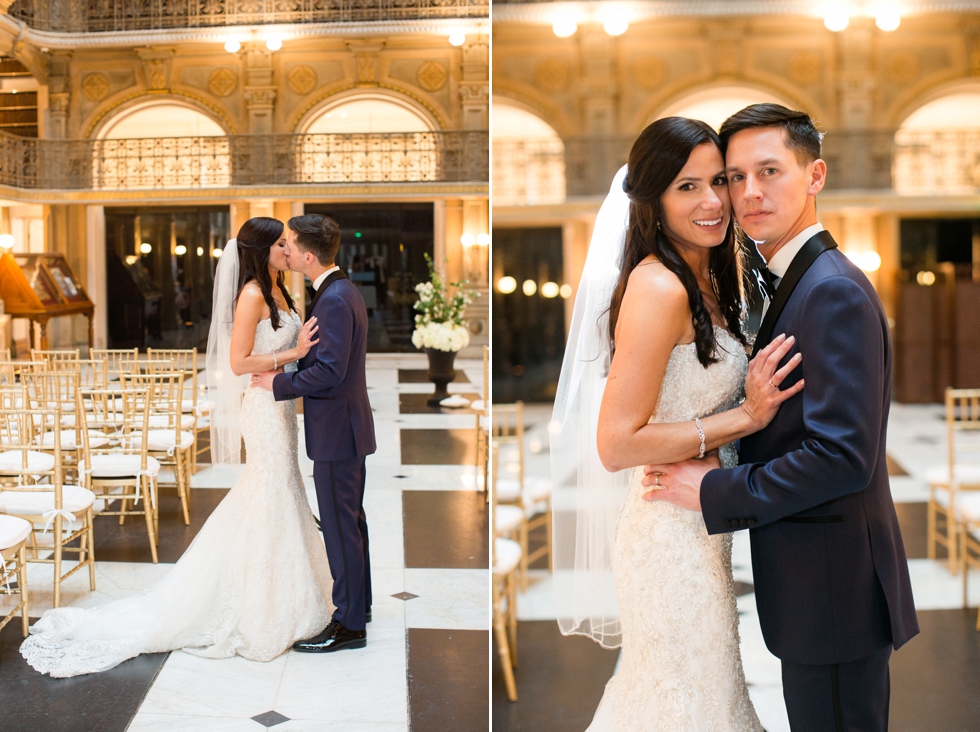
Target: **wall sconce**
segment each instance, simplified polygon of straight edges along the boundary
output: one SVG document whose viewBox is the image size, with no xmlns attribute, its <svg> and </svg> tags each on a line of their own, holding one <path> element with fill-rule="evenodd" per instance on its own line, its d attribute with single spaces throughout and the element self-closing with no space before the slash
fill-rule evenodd
<svg viewBox="0 0 980 732">
<path fill-rule="evenodd" d="M 562 15 L 555 19 L 552 26 L 553 31 L 556 37 L 561 38 L 568 38 L 575 34 L 577 30 L 577 23 L 570 15 Z"/>
<path fill-rule="evenodd" d="M 881 257 L 876 251 L 866 251 L 864 252 L 849 252 L 846 255 L 852 262 L 865 272 L 873 272 L 878 270 L 881 265 Z"/>
<path fill-rule="evenodd" d="M 218 259 L 222 256 L 223 252 L 224 251 L 220 248 L 216 247 L 212 252 L 212 256 L 217 259 Z"/>
<path fill-rule="evenodd" d="M 228 52 L 233 54 L 238 52 L 241 48 L 241 42 L 237 39 L 232 38 L 226 41 L 224 45 L 224 49 Z"/>
<path fill-rule="evenodd" d="M 552 281 L 547 281 L 541 287 L 541 295 L 546 298 L 551 299 L 557 297 L 560 292 L 560 288 L 558 284 Z"/>
<path fill-rule="evenodd" d="M 465 247 L 470 247 L 474 246 L 476 242 L 476 237 L 470 233 L 466 233 L 460 236 L 460 243 Z"/>
<path fill-rule="evenodd" d="M 125 261 L 127 265 L 131 265 L 135 264 L 138 260 L 138 257 L 135 255 L 130 255 L 126 256 Z"/>
<path fill-rule="evenodd" d="M 11 250 L 14 246 L 14 237 L 10 234 L 2 234 L 0 237 L 0 249 L 7 251 Z"/>
<path fill-rule="evenodd" d="M 916 278 L 917 283 L 922 286 L 932 286 L 936 280 L 936 274 L 930 271 L 921 271 L 917 273 Z"/>
<path fill-rule="evenodd" d="M 454 31 L 449 37 L 449 42 L 452 46 L 457 47 L 461 46 L 465 43 L 466 39 L 466 34 L 461 31 Z"/>
<path fill-rule="evenodd" d="M 204 251 L 203 247 L 197 247 L 196 252 L 197 256 L 203 256 L 204 252 Z"/>
<path fill-rule="evenodd" d="M 152 245 L 146 242 L 142 242 L 140 246 L 140 253 L 146 255 L 152 253 Z"/>
<path fill-rule="evenodd" d="M 174 253 L 178 256 L 182 256 L 186 254 L 187 250 L 186 245 L 177 245 L 174 250 Z"/>
<path fill-rule="evenodd" d="M 516 279 L 511 276 L 502 276 L 497 282 L 497 290 L 503 294 L 511 294 L 516 290 L 517 284 Z"/>
<path fill-rule="evenodd" d="M 537 291 L 537 285 L 532 279 L 528 279 L 523 282 L 522 286 L 522 290 L 525 295 L 529 297 L 533 296 Z"/>
<path fill-rule="evenodd" d="M 564 299 L 568 299 L 572 294 L 572 286 L 566 283 L 560 286 L 559 292 L 560 296 Z"/>
<path fill-rule="evenodd" d="M 827 29 L 834 32 L 840 32 L 846 29 L 849 24 L 849 13 L 845 8 L 839 7 L 829 9 L 824 19 L 824 24 Z"/>
<path fill-rule="evenodd" d="M 476 243 L 481 246 L 489 246 L 491 242 L 491 238 L 490 234 L 486 233 L 482 233 L 477 235 L 476 239 Z"/>
<path fill-rule="evenodd" d="M 283 42 L 281 38 L 276 36 L 272 36 L 266 40 L 266 46 L 268 50 L 274 52 L 279 50 L 282 48 Z"/>
<path fill-rule="evenodd" d="M 608 35 L 614 37 L 622 35 L 629 29 L 629 18 L 623 11 L 609 13 L 603 20 L 603 28 Z"/>
</svg>

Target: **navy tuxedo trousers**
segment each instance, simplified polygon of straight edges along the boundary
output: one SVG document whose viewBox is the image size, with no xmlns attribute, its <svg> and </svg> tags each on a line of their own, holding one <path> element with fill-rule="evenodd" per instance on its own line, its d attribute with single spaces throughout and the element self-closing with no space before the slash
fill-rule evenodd
<svg viewBox="0 0 980 732">
<path fill-rule="evenodd" d="M 366 610 L 372 603 L 368 531 L 363 505 L 363 500 L 366 474 L 364 456 L 345 460 L 314 462 L 314 478 L 323 537 L 333 580 L 332 598 L 336 608 L 332 618 L 351 630 L 364 630 L 366 626 Z"/>
</svg>

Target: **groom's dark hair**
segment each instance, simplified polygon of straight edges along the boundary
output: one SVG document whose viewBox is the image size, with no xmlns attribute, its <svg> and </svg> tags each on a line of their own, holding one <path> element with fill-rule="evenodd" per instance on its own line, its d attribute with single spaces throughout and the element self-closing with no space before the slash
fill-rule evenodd
<svg viewBox="0 0 980 732">
<path fill-rule="evenodd" d="M 766 103 L 747 106 L 724 121 L 719 131 L 723 154 L 727 152 L 727 148 L 730 138 L 738 132 L 748 129 L 774 127 L 784 129 L 786 145 L 794 151 L 800 164 L 805 166 L 821 157 L 821 145 L 822 135 L 816 128 L 810 116 L 804 112 L 791 110 L 779 104 Z"/>
<path fill-rule="evenodd" d="M 341 235 L 341 231 L 337 223 L 330 217 L 318 214 L 309 214 L 290 218 L 287 226 L 297 234 L 297 243 L 304 252 L 312 252 L 321 265 L 329 265 L 334 263 L 339 249 Z"/>
</svg>

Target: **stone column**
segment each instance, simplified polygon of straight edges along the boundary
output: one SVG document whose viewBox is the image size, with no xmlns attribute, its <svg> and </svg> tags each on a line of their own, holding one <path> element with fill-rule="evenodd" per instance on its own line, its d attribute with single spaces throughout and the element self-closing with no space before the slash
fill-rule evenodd
<svg viewBox="0 0 980 732">
<path fill-rule="evenodd" d="M 246 45 L 246 66 L 244 91 L 248 120 L 248 133 L 253 134 L 271 134 L 273 130 L 273 115 L 276 90 L 273 77 L 272 54 L 261 42 L 251 42 Z"/>
<path fill-rule="evenodd" d="M 459 85 L 462 119 L 462 129 L 471 130 L 485 130 L 489 128 L 489 45 L 487 35 L 469 36 L 463 47 L 462 79 Z"/>
<path fill-rule="evenodd" d="M 96 348 L 108 348 L 107 318 L 108 302 L 106 274 L 106 246 L 104 206 L 98 205 L 86 205 L 86 248 L 87 266 L 86 289 L 95 306 L 94 327 L 94 344 Z"/>
<path fill-rule="evenodd" d="M 46 128 L 48 139 L 64 139 L 68 137 L 68 119 L 70 103 L 70 67 L 71 53 L 57 52 L 52 55 L 48 85 L 48 118 Z"/>
<path fill-rule="evenodd" d="M 462 233 L 467 235 L 468 244 L 460 247 L 463 279 L 467 280 L 471 289 L 480 295 L 468 306 L 465 315 L 466 326 L 470 333 L 470 342 L 469 357 L 482 357 L 482 346 L 489 343 L 490 318 L 489 259 L 489 243 L 487 242 L 489 230 L 489 201 L 484 199 L 463 200 L 463 210 Z M 473 236 L 473 242 L 469 244 L 469 236 Z"/>
</svg>

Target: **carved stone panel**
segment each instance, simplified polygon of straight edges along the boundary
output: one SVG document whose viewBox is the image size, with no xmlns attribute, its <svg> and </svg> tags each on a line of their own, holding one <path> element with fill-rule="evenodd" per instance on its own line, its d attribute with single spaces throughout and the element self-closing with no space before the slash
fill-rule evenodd
<svg viewBox="0 0 980 732">
<path fill-rule="evenodd" d="M 221 98 L 229 96 L 237 89 L 238 83 L 238 76 L 234 71 L 226 67 L 219 67 L 211 72 L 208 78 L 208 90 L 217 97 Z"/>
<path fill-rule="evenodd" d="M 82 82 L 82 91 L 85 98 L 91 102 L 98 102 L 105 98 L 108 94 L 110 87 L 110 83 L 105 74 L 99 73 L 90 73 L 85 76 Z"/>
<path fill-rule="evenodd" d="M 290 90 L 294 93 L 300 95 L 305 95 L 316 89 L 318 80 L 316 71 L 310 66 L 306 64 L 300 64 L 295 66 L 288 72 L 287 79 L 287 83 Z"/>
<path fill-rule="evenodd" d="M 555 58 L 548 58 L 539 63 L 534 72 L 534 81 L 536 86 L 545 91 L 555 93 L 563 91 L 568 87 L 571 75 L 567 64 L 562 60 Z"/>
<path fill-rule="evenodd" d="M 419 86 L 427 91 L 437 91 L 443 88 L 446 84 L 450 74 L 442 64 L 432 61 L 428 61 L 421 66 L 417 73 L 417 81 Z"/>
</svg>

